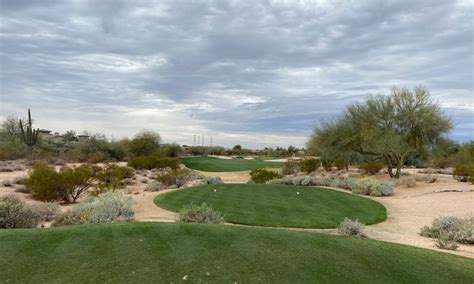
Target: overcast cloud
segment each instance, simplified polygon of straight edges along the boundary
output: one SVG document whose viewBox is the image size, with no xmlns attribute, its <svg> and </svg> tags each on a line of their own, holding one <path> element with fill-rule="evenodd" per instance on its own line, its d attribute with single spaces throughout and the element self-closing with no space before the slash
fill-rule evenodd
<svg viewBox="0 0 474 284">
<path fill-rule="evenodd" d="M 132 136 L 141 129 L 151 129 L 160 132 L 165 140 L 192 145 L 194 133 L 213 137 L 214 143 L 229 146 L 240 143 L 245 147 L 303 145 L 317 121 L 335 118 L 348 103 L 362 100 L 371 94 L 388 93 L 393 86 L 426 85 L 456 124 L 449 137 L 462 141 L 474 139 L 473 50 L 473 1 L 377 1 L 132 1 L 76 0 L 52 1 L 0 0 L 0 68 L 0 119 L 10 115 L 23 116 L 30 107 L 38 127 L 61 132 L 71 129 L 77 131 L 99 131 L 116 138 Z"/>
</svg>

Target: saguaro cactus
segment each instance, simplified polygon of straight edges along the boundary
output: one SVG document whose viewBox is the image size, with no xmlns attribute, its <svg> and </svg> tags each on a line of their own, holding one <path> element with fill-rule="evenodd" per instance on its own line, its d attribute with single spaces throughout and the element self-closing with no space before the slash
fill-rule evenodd
<svg viewBox="0 0 474 284">
<path fill-rule="evenodd" d="M 20 124 L 20 128 L 24 144 L 25 143 L 29 148 L 31 153 L 33 147 L 34 147 L 38 140 L 39 129 L 33 129 L 31 116 L 30 109 L 28 109 L 28 125 L 24 126 L 22 121 L 21 118 L 19 122 Z"/>
</svg>

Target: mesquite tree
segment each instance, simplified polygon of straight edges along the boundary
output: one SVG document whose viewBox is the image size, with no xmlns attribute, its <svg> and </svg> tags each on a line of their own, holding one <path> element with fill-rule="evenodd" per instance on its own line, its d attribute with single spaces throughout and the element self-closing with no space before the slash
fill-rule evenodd
<svg viewBox="0 0 474 284">
<path fill-rule="evenodd" d="M 433 101 L 428 90 L 420 85 L 411 90 L 406 88 L 400 89 L 394 88 L 390 96 L 381 95 L 372 97 L 363 103 L 353 104 L 347 107 L 342 117 L 333 122 L 325 123 L 320 127 L 315 129 L 313 134 L 307 144 L 307 148 L 316 149 L 323 157 L 325 153 L 332 154 L 336 151 L 340 155 L 354 153 L 371 156 L 375 159 L 384 161 L 391 177 L 399 178 L 402 165 L 406 163 L 409 156 L 417 153 L 427 146 L 432 144 L 452 127 L 451 120 L 443 114 L 439 105 Z"/>
<path fill-rule="evenodd" d="M 36 144 L 38 140 L 39 129 L 33 129 L 31 116 L 30 109 L 28 109 L 28 124 L 24 126 L 22 120 L 19 120 L 20 128 L 21 133 L 23 141 L 28 147 L 29 148 L 29 152 L 31 153 L 33 148 Z"/>
</svg>

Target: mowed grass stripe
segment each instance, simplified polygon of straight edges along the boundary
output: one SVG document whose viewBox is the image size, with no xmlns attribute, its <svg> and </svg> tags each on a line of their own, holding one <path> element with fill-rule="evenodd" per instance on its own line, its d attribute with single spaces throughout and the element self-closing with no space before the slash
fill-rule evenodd
<svg viewBox="0 0 474 284">
<path fill-rule="evenodd" d="M 246 171 L 263 168 L 277 168 L 281 167 L 283 163 L 279 162 L 269 162 L 257 159 L 252 160 L 240 159 L 241 158 L 233 159 L 223 159 L 208 157 L 184 157 L 180 159 L 188 168 L 201 171 L 210 172 L 229 172 Z"/>
<path fill-rule="evenodd" d="M 157 196 L 154 201 L 156 205 L 165 209 L 177 212 L 185 206 L 192 203 L 196 204 L 207 203 L 224 214 L 227 222 L 250 225 L 282 227 L 311 228 L 335 228 L 346 217 L 353 219 L 358 219 L 365 224 L 372 224 L 384 221 L 387 217 L 385 208 L 382 204 L 369 199 L 324 188 L 275 185 L 222 184 L 224 185 L 206 185 L 183 189 Z"/>
<path fill-rule="evenodd" d="M 145 223 L 82 225 L 62 228 L 0 231 L 0 254 L 1 280 L 10 283 L 92 283 L 103 282 L 126 283 L 180 283 L 185 275 L 190 283 L 206 282 L 213 283 L 303 283 L 326 282 L 335 283 L 471 283 L 474 278 L 474 260 L 407 246 L 357 238 L 270 229 L 212 225 Z"/>
</svg>

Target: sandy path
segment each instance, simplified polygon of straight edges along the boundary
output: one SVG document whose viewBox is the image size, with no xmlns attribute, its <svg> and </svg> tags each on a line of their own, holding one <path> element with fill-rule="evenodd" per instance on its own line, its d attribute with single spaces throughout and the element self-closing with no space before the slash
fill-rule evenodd
<svg viewBox="0 0 474 284">
<path fill-rule="evenodd" d="M 213 177 L 217 176 L 221 178 L 224 182 L 225 183 L 246 183 L 249 179 L 250 181 L 250 171 L 229 172 L 211 172 L 195 171 L 198 172 L 204 176 L 209 177 Z"/>
<path fill-rule="evenodd" d="M 177 219 L 178 215 L 177 213 L 173 212 L 160 208 L 154 204 L 153 200 L 157 195 L 166 193 L 171 191 L 175 191 L 177 189 L 170 189 L 157 192 L 144 192 L 137 195 L 133 195 L 134 203 L 132 207 L 135 212 L 135 219 L 139 221 L 150 221 L 169 222 L 173 222 Z"/>
</svg>

